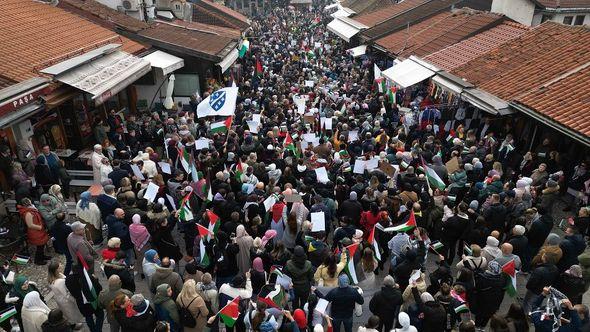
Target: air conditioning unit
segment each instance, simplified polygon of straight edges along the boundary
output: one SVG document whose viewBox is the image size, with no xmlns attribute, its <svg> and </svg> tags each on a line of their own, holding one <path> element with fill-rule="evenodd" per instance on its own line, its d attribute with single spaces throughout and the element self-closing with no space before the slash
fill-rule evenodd
<svg viewBox="0 0 590 332">
<path fill-rule="evenodd" d="M 127 11 L 138 11 L 140 8 L 140 0 L 123 0 L 122 2 L 123 8 Z"/>
</svg>

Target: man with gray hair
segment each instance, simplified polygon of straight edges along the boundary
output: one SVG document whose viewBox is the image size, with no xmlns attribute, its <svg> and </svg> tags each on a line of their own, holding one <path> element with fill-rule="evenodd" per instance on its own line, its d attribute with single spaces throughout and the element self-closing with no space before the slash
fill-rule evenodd
<svg viewBox="0 0 590 332">
<path fill-rule="evenodd" d="M 97 260 L 99 257 L 98 253 L 94 249 L 91 244 L 87 241 L 85 233 L 85 224 L 78 221 L 71 224 L 72 233 L 69 234 L 67 238 L 67 246 L 70 254 L 73 260 L 72 266 L 75 267 L 79 264 L 77 257 L 78 252 L 82 257 L 92 257 Z"/>
<path fill-rule="evenodd" d="M 402 293 L 392 276 L 388 275 L 383 279 L 383 285 L 380 290 L 375 293 L 371 299 L 369 305 L 369 309 L 372 313 L 380 318 L 380 322 L 377 331 L 392 331 L 394 319 L 400 307 L 403 302 Z"/>
</svg>

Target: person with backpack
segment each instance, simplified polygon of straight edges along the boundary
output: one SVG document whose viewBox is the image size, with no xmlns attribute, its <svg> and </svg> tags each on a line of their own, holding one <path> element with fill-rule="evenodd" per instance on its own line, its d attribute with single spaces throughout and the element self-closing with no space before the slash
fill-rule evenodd
<svg viewBox="0 0 590 332">
<path fill-rule="evenodd" d="M 488 264 L 487 270 L 484 273 L 479 271 L 474 273 L 475 285 L 475 297 L 474 301 L 470 301 L 472 305 L 471 308 L 476 315 L 475 323 L 477 328 L 485 328 L 490 318 L 499 308 L 503 300 L 506 287 L 506 277 L 501 272 L 502 268 L 498 262 L 493 261 Z"/>
<path fill-rule="evenodd" d="M 176 332 L 180 330 L 180 319 L 178 309 L 174 301 L 171 297 L 173 293 L 172 289 L 169 285 L 164 283 L 158 286 L 157 289 L 156 294 L 153 300 L 155 307 L 156 319 L 159 321 L 165 321 L 169 323 L 170 329 L 171 332 Z"/>
<path fill-rule="evenodd" d="M 210 273 L 205 273 L 202 277 L 200 282 L 196 284 L 197 291 L 204 301 L 206 306 L 209 311 L 208 317 L 214 316 L 213 315 L 218 312 L 219 306 L 218 291 L 213 281 Z"/>
<path fill-rule="evenodd" d="M 202 297 L 198 294 L 195 281 L 190 279 L 185 282 L 181 291 L 176 301 L 178 308 L 179 320 L 183 328 L 183 332 L 199 332 L 203 331 L 207 323 L 207 319 L 209 311 Z"/>
</svg>

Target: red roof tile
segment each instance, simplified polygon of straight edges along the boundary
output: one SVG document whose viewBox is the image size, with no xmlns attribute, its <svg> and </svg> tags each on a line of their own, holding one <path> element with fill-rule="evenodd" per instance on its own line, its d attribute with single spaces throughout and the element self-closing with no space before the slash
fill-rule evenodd
<svg viewBox="0 0 590 332">
<path fill-rule="evenodd" d="M 121 43 L 125 52 L 136 53 L 146 49 L 145 47 L 76 15 L 50 5 L 31 0 L 1 0 L 0 9 L 5 19 L 0 20 L 0 46 L 0 73 L 7 78 L 19 82 L 39 75 L 38 70 L 82 53 L 109 43 Z"/>
<path fill-rule="evenodd" d="M 558 122 L 582 134 L 590 137 L 590 94 L 588 90 L 590 86 L 590 61 L 586 66 L 580 70 L 573 70 L 572 73 L 547 85 L 535 89 L 515 99 L 516 102 L 536 111 L 543 116 Z"/>
<path fill-rule="evenodd" d="M 341 6 L 349 8 L 356 12 L 359 15 L 377 10 L 383 9 L 390 5 L 394 4 L 396 2 L 393 0 L 346 0 L 341 2 Z"/>
<path fill-rule="evenodd" d="M 235 29 L 239 29 L 242 31 L 246 29 L 250 26 L 248 18 L 242 14 L 227 7 L 209 0 L 201 0 L 192 3 L 193 11 L 193 15 L 192 20 L 199 23 L 215 25 Z"/>
<path fill-rule="evenodd" d="M 425 3 L 429 2 L 431 0 L 407 0 L 400 3 L 390 5 L 365 14 L 354 17 L 354 21 L 355 20 L 367 26 L 372 27 L 381 22 L 399 15 L 407 11 Z"/>
<path fill-rule="evenodd" d="M 507 21 L 499 25 L 476 35 L 425 57 L 424 59 L 442 69 L 449 71 L 489 51 L 494 48 L 520 36 L 528 30 L 528 27 L 518 23 Z"/>
<path fill-rule="evenodd" d="M 4 77 L 1 74 L 0 76 L 0 89 L 4 89 L 5 88 L 13 85 L 17 83 L 17 82 L 8 78 Z"/>
<path fill-rule="evenodd" d="M 149 24 L 140 20 L 134 18 L 93 0 L 60 0 L 57 7 L 61 8 L 90 20 L 97 24 L 110 29 L 114 29 L 119 27 L 129 31 L 135 32 L 145 28 L 149 27 Z"/>
<path fill-rule="evenodd" d="M 377 40 L 376 44 L 386 49 L 390 52 L 398 56 L 407 57 L 411 55 L 422 56 L 436 52 L 467 38 L 479 32 L 490 28 L 502 22 L 505 18 L 501 15 L 476 11 L 466 8 L 452 12 L 450 11 L 441 13 L 424 20 L 406 29 L 399 30 L 383 38 Z"/>
<path fill-rule="evenodd" d="M 582 26 L 568 26 L 551 22 L 547 22 L 473 60 L 452 70 L 451 73 L 466 80 L 484 90 L 508 101 L 539 86 L 544 83 L 590 61 L 590 28 Z"/>
<path fill-rule="evenodd" d="M 546 8 L 590 8 L 590 0 L 535 0 L 533 1 Z"/>
</svg>

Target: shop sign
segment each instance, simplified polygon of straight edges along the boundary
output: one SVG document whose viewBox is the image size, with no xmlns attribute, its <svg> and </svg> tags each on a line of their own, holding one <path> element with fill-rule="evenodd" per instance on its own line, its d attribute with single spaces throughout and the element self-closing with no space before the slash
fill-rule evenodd
<svg viewBox="0 0 590 332">
<path fill-rule="evenodd" d="M 47 88 L 43 88 L 37 90 L 28 92 L 20 95 L 0 105 L 0 115 L 3 115 L 9 113 L 29 104 L 37 101 L 39 96 L 47 93 L 48 89 Z"/>
</svg>

